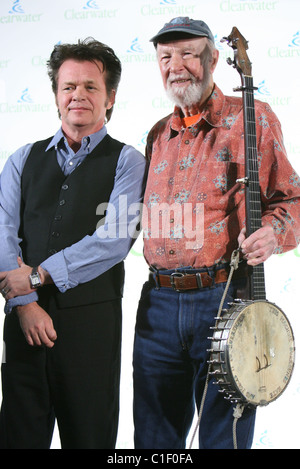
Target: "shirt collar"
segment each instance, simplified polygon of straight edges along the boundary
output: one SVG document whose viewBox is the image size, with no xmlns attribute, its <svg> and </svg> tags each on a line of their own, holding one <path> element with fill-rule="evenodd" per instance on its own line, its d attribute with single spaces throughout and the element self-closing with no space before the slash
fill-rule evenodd
<svg viewBox="0 0 300 469">
<path fill-rule="evenodd" d="M 96 146 L 100 143 L 107 134 L 107 130 L 104 125 L 100 130 L 92 134 L 87 136 L 82 139 L 82 147 L 85 147 L 88 153 L 92 152 Z M 45 151 L 47 151 L 54 147 L 57 149 L 63 145 L 68 146 L 68 145 L 61 127 L 53 137 L 48 146 Z"/>
<path fill-rule="evenodd" d="M 202 119 L 206 121 L 210 125 L 213 127 L 222 127 L 222 116 L 225 103 L 225 98 L 221 90 L 215 85 L 212 93 L 208 99 L 201 115 L 196 123 L 191 126 L 195 132 L 192 133 L 198 134 L 202 123 Z M 173 131 L 179 132 L 183 128 L 182 123 L 182 116 L 180 108 L 176 106 L 173 113 L 171 118 L 170 129 L 170 138 L 171 138 Z"/>
</svg>

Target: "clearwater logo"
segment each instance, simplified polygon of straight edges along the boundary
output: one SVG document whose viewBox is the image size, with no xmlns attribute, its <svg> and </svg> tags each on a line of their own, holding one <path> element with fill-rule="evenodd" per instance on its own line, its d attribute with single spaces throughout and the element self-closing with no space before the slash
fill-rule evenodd
<svg viewBox="0 0 300 469">
<path fill-rule="evenodd" d="M 13 3 L 12 10 L 8 12 L 11 14 L 20 13 L 22 14 L 25 13 L 20 3 L 20 0 L 17 0 L 13 1 Z"/>
<path fill-rule="evenodd" d="M 20 103 L 33 103 L 33 101 L 29 93 L 29 89 L 27 88 L 22 92 L 21 97 L 17 102 Z"/>
<path fill-rule="evenodd" d="M 296 32 L 298 33 L 295 33 L 292 39 L 290 45 L 289 43 L 289 47 L 300 47 L 300 31 Z"/>
<path fill-rule="evenodd" d="M 266 96 L 270 96 L 270 93 L 266 85 L 265 80 L 264 80 L 258 84 L 258 89 L 259 90 L 255 91 L 255 95 L 258 96 L 262 95 Z"/>
<path fill-rule="evenodd" d="M 46 113 L 50 112 L 53 105 L 46 103 L 35 103 L 30 93 L 29 88 L 25 88 L 20 94 L 20 96 L 14 104 L 7 102 L 0 102 L 0 113 L 6 113 L 10 114 L 15 113 Z"/>
<path fill-rule="evenodd" d="M 270 58 L 280 58 L 278 59 L 287 58 L 287 59 L 294 58 L 299 58 L 300 56 L 300 31 L 298 31 L 292 35 L 290 40 L 288 41 L 287 46 L 286 48 L 283 48 L 276 46 L 269 48 L 268 53 L 268 54 Z"/>
<path fill-rule="evenodd" d="M 167 15 L 172 17 L 181 16 L 187 16 L 191 17 L 195 11 L 196 5 L 180 5 L 177 0 L 159 0 L 155 6 L 154 1 L 152 6 L 150 3 L 141 6 L 141 15 L 146 16 Z"/>
<path fill-rule="evenodd" d="M 20 0 L 13 0 L 12 3 L 11 9 L 9 9 L 8 14 L 7 16 L 1 16 L 0 19 L 0 23 L 8 24 L 9 23 L 28 23 L 28 22 L 32 23 L 39 22 L 41 19 L 42 13 L 29 13 L 25 12 L 22 3 L 24 3 Z"/>
<path fill-rule="evenodd" d="M 144 132 L 141 137 L 139 142 L 137 143 L 137 147 L 140 148 L 142 153 L 144 153 L 145 148 L 147 143 L 147 139 L 149 132 L 148 130 Z"/>
<path fill-rule="evenodd" d="M 68 9 L 64 11 L 64 19 L 73 21 L 76 20 L 95 19 L 106 18 L 104 19 L 115 18 L 119 9 L 111 9 L 103 7 L 99 7 L 98 3 L 103 0 L 88 0 L 83 3 L 82 9 L 78 10 L 73 8 L 74 9 Z"/>
<path fill-rule="evenodd" d="M 99 7 L 96 2 L 95 0 L 91 0 L 87 1 L 87 2 L 85 6 L 83 6 L 83 9 L 99 9 Z"/>
<path fill-rule="evenodd" d="M 124 63 L 138 63 L 155 62 L 156 64 L 156 55 L 155 50 L 151 48 L 152 52 L 146 53 L 144 53 L 144 50 L 142 46 L 139 41 L 138 36 L 131 41 L 130 46 L 126 49 L 126 53 L 120 56 L 119 55 L 120 60 Z"/>
<path fill-rule="evenodd" d="M 259 0 L 241 0 L 237 1 L 229 0 L 222 0 L 220 3 L 220 10 L 225 13 L 227 12 L 231 13 L 232 12 L 261 12 L 265 11 L 268 12 L 276 10 L 278 4 L 278 0 L 272 0 L 268 1 L 264 0 L 263 1 Z"/>
<path fill-rule="evenodd" d="M 279 96 L 273 95 L 273 94 L 269 89 L 265 80 L 263 80 L 257 85 L 257 89 L 254 94 L 256 99 L 258 99 L 267 103 L 272 107 L 275 106 L 289 106 L 294 98 L 291 96 L 277 95 Z"/>
<path fill-rule="evenodd" d="M 257 447 L 273 448 L 273 444 L 268 432 L 267 428 L 259 437 L 259 439 L 256 444 L 256 448 Z"/>
<path fill-rule="evenodd" d="M 143 53 L 143 50 L 141 46 L 138 41 L 138 38 L 136 38 L 132 41 L 131 45 L 127 51 L 129 53 L 135 52 L 139 53 Z"/>
</svg>

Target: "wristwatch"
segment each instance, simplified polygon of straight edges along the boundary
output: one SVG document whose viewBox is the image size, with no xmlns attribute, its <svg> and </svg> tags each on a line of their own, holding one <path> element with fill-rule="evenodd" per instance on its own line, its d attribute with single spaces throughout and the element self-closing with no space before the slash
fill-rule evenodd
<svg viewBox="0 0 300 469">
<path fill-rule="evenodd" d="M 41 286 L 41 279 L 37 269 L 39 268 L 37 267 L 33 267 L 32 272 L 29 276 L 30 282 L 31 284 L 31 288 L 35 289 Z"/>
</svg>

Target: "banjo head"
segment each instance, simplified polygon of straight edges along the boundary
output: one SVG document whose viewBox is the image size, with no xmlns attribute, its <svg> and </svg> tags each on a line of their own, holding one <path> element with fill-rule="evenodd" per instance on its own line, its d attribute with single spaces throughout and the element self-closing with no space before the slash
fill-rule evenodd
<svg viewBox="0 0 300 469">
<path fill-rule="evenodd" d="M 229 400 L 255 406 L 265 406 L 279 397 L 285 389 L 291 378 L 294 366 L 295 352 L 294 336 L 289 321 L 280 308 L 270 302 L 257 300 L 257 301 L 234 304 L 217 322 L 212 340 L 211 359 L 212 375 L 216 377 L 222 391 Z"/>
</svg>

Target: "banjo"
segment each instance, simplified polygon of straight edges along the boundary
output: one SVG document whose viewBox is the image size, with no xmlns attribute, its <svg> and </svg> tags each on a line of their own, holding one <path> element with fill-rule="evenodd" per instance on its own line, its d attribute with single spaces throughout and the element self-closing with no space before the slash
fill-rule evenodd
<svg viewBox="0 0 300 469">
<path fill-rule="evenodd" d="M 293 332 L 290 324 L 286 316 L 281 309 L 274 304 L 266 300 L 264 269 L 263 263 L 252 268 L 249 277 L 249 299 L 245 300 L 238 299 L 228 305 L 228 309 L 223 309 L 217 318 L 211 343 L 209 364 L 210 368 L 209 375 L 213 376 L 225 398 L 243 407 L 248 406 L 266 406 L 281 395 L 290 381 L 294 367 L 295 349 Z M 248 236 L 261 227 L 261 204 L 258 172 L 254 96 L 253 79 L 251 75 L 251 66 L 246 51 L 248 49 L 247 42 L 235 26 L 229 37 L 224 39 L 234 51 L 234 60 L 229 58 L 227 62 L 239 71 L 242 85 L 233 91 L 242 91 L 243 95 L 244 128 L 245 144 L 245 178 L 236 182 L 244 183 L 246 202 L 246 232 Z"/>
</svg>

